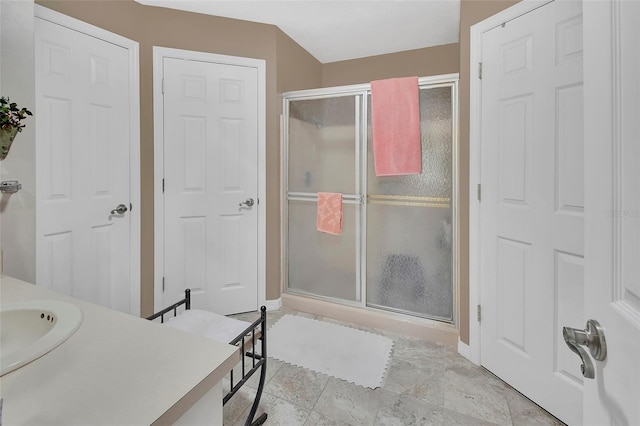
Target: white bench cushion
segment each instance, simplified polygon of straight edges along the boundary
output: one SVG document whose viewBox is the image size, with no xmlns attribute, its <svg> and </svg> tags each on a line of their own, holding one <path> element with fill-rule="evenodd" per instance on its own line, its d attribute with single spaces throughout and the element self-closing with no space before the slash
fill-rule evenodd
<svg viewBox="0 0 640 426">
<path fill-rule="evenodd" d="M 196 309 L 190 309 L 183 312 L 176 317 L 168 320 L 165 324 L 174 328 L 203 336 L 224 343 L 228 343 L 236 337 L 252 324 L 249 322 L 231 318 L 208 311 Z"/>
</svg>

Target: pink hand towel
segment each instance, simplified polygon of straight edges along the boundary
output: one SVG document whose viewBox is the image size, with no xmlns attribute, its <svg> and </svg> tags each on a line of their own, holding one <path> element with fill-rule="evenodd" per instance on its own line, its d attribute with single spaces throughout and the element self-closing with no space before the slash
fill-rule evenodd
<svg viewBox="0 0 640 426">
<path fill-rule="evenodd" d="M 318 192 L 317 213 L 317 230 L 323 232 L 335 235 L 341 235 L 342 221 L 342 193 L 330 193 Z"/>
<path fill-rule="evenodd" d="M 417 77 L 407 77 L 373 81 L 371 81 L 373 149 L 376 176 L 384 176 L 418 174 L 422 172 L 419 108 L 419 90 Z"/>
</svg>

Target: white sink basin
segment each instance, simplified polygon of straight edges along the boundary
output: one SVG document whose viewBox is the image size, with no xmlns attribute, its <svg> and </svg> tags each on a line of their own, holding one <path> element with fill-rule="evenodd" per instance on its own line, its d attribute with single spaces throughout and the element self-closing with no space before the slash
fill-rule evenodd
<svg viewBox="0 0 640 426">
<path fill-rule="evenodd" d="M 0 305 L 0 377 L 48 353 L 69 338 L 80 326 L 83 320 L 82 311 L 76 306 L 67 302 L 55 300 L 25 300 L 27 301 L 11 302 Z"/>
</svg>

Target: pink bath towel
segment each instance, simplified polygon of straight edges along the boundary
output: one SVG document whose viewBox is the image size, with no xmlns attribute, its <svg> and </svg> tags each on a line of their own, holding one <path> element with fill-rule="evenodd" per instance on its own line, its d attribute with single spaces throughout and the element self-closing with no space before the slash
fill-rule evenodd
<svg viewBox="0 0 640 426">
<path fill-rule="evenodd" d="M 376 176 L 382 176 L 420 174 L 422 170 L 419 107 L 419 90 L 417 77 L 407 77 L 373 81 L 371 81 L 373 149 Z"/>
<path fill-rule="evenodd" d="M 317 213 L 317 230 L 321 232 L 337 235 L 341 235 L 342 227 L 342 193 L 332 193 L 318 192 Z"/>
</svg>

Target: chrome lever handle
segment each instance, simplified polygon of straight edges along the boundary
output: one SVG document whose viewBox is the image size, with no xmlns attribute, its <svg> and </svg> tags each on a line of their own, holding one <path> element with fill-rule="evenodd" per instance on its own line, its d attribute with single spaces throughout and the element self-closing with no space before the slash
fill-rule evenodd
<svg viewBox="0 0 640 426">
<path fill-rule="evenodd" d="M 584 331 L 566 327 L 563 327 L 563 335 L 566 345 L 574 352 L 580 356 L 582 362 L 581 366 L 581 370 L 584 377 L 593 379 L 595 375 L 593 364 L 589 356 L 586 351 L 581 345 L 584 345 L 587 340 L 586 335 Z"/>
<path fill-rule="evenodd" d="M 121 215 L 125 213 L 128 210 L 126 206 L 127 205 L 121 204 L 114 209 L 110 211 L 111 215 Z"/>
<path fill-rule="evenodd" d="M 595 377 L 595 371 L 591 359 L 583 346 L 587 348 L 595 360 L 602 361 L 606 359 L 607 348 L 603 329 L 597 321 L 588 319 L 585 330 L 581 330 L 567 327 L 563 327 L 563 335 L 565 342 L 573 352 L 579 355 L 582 361 L 581 370 L 584 377 L 592 379 Z"/>
<path fill-rule="evenodd" d="M 240 207 L 245 206 L 250 207 L 254 205 L 254 200 L 252 198 L 248 198 L 246 201 L 239 203 L 239 205 Z"/>
</svg>

